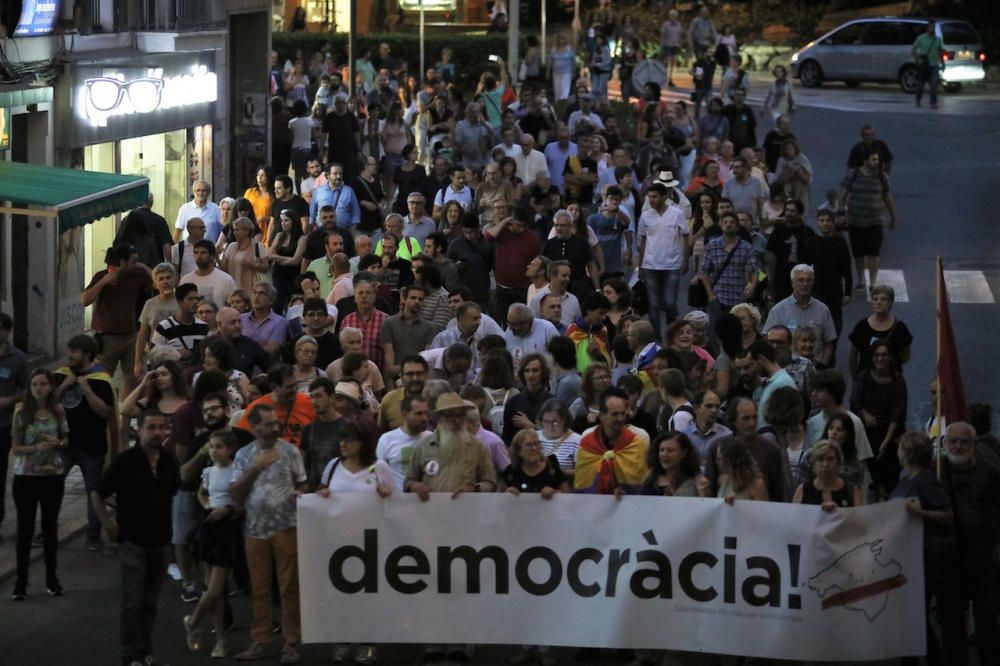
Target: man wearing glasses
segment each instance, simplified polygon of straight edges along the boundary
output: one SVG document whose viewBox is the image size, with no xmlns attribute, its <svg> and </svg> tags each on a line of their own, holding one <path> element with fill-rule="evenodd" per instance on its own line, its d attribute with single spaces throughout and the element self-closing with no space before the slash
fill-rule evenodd
<svg viewBox="0 0 1000 666">
<path fill-rule="evenodd" d="M 210 200 L 211 187 L 206 181 L 198 180 L 192 185 L 193 199 L 182 205 L 178 210 L 177 217 L 173 234 L 173 239 L 177 241 L 188 238 L 187 224 L 196 217 L 205 223 L 205 230 L 204 237 L 213 242 L 217 242 L 221 229 L 221 212 L 219 206 Z"/>
<path fill-rule="evenodd" d="M 1000 471 L 976 458 L 976 430 L 965 421 L 948 424 L 944 442 L 947 461 L 943 468 L 942 479 L 951 499 L 954 513 L 956 538 L 961 565 L 959 571 L 964 583 L 963 588 L 966 599 L 971 599 L 976 630 L 976 644 L 981 664 L 999 663 L 1000 657 L 1000 632 L 996 631 L 998 610 L 997 580 L 1000 558 Z"/>
</svg>

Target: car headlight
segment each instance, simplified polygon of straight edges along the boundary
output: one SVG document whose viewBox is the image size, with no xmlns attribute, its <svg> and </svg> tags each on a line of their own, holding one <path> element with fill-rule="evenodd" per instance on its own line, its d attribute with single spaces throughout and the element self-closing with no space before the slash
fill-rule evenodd
<svg viewBox="0 0 1000 666">
<path fill-rule="evenodd" d="M 793 63 L 797 62 L 799 58 L 799 52 L 795 52 L 791 57 L 790 61 Z"/>
</svg>

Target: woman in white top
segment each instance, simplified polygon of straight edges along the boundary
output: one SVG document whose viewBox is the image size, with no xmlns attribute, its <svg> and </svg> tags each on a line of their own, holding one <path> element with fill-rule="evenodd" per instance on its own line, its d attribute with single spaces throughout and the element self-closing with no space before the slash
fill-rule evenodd
<svg viewBox="0 0 1000 666">
<path fill-rule="evenodd" d="M 351 492 L 374 492 L 384 498 L 389 497 L 396 488 L 396 482 L 392 470 L 386 462 L 376 458 L 374 443 L 369 440 L 356 423 L 348 423 L 340 431 L 340 448 L 341 456 L 330 461 L 323 472 L 317 494 L 326 499 L 336 494 Z M 375 659 L 375 645 L 361 645 L 357 649 L 353 659 L 360 663 L 372 663 Z M 351 657 L 352 645 L 340 644 L 334 647 L 333 662 L 349 661 Z"/>
<path fill-rule="evenodd" d="M 560 467 L 568 481 L 572 481 L 575 470 L 575 459 L 581 436 L 570 429 L 570 415 L 566 406 L 557 399 L 550 399 L 544 403 L 539 412 L 539 421 L 541 428 L 536 433 L 541 443 L 544 456 L 555 455 Z"/>
<path fill-rule="evenodd" d="M 772 121 L 776 123 L 778 118 L 783 115 L 790 116 L 795 113 L 796 108 L 792 92 L 792 84 L 788 79 L 787 70 L 784 66 L 778 65 L 772 71 L 774 78 L 762 106 L 764 113 L 769 111 L 772 117 Z"/>
<path fill-rule="evenodd" d="M 310 113 L 310 108 L 305 100 L 296 100 L 292 106 L 293 117 L 288 124 L 292 140 L 292 165 L 294 169 L 296 191 L 301 180 L 307 177 L 306 165 L 312 154 L 313 133 L 315 122 Z"/>
</svg>

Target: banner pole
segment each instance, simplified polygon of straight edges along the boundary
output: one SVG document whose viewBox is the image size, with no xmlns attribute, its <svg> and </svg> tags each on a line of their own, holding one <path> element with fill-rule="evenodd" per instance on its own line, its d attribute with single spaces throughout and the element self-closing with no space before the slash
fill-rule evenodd
<svg viewBox="0 0 1000 666">
<path fill-rule="evenodd" d="M 942 393 L 944 389 L 941 379 L 940 370 L 942 347 L 942 300 L 943 267 L 942 260 L 939 255 L 936 260 L 936 278 L 935 282 L 936 294 L 936 354 L 935 375 L 937 386 L 935 413 L 935 423 L 938 430 L 936 470 L 938 479 L 942 478 L 942 467 L 943 445 L 945 433 L 942 424 Z"/>
</svg>

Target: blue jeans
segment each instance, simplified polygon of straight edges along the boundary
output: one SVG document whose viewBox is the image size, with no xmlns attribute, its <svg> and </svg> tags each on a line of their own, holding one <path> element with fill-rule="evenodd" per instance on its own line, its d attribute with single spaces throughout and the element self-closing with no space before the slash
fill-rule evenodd
<svg viewBox="0 0 1000 666">
<path fill-rule="evenodd" d="M 919 107 L 923 95 L 925 84 L 929 89 L 930 105 L 937 105 L 937 97 L 940 80 L 940 72 L 937 67 L 932 66 L 929 70 L 926 77 L 920 75 L 920 81 L 919 86 L 916 92 L 916 103 Z"/>
<path fill-rule="evenodd" d="M 666 315 L 667 325 L 677 318 L 677 296 L 680 279 L 680 270 L 642 269 L 642 275 L 647 287 L 650 303 L 649 318 L 652 324 L 657 343 L 662 344 L 663 340 L 661 321 L 661 312 Z"/>
<path fill-rule="evenodd" d="M 152 641 L 153 627 L 157 612 L 157 605 L 161 587 L 166 575 L 168 551 L 166 547 L 150 547 L 140 546 L 123 540 L 119 545 L 121 589 L 120 645 L 122 662 L 139 661 L 152 654 Z"/>
<path fill-rule="evenodd" d="M 85 490 L 87 494 L 87 539 L 93 541 L 100 540 L 101 532 L 101 526 L 90 500 L 91 491 L 96 491 L 101 481 L 105 454 L 96 454 L 75 449 L 68 449 L 63 452 L 64 466 L 64 478 L 68 475 L 74 465 L 79 465 L 83 477 Z"/>
</svg>

